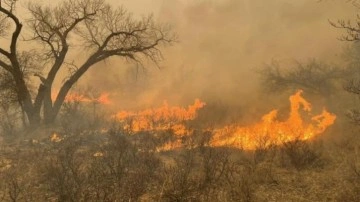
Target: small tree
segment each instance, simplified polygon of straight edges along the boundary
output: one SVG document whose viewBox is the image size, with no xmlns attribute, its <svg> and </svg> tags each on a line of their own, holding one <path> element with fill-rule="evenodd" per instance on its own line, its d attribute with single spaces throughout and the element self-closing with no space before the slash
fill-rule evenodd
<svg viewBox="0 0 360 202">
<path fill-rule="evenodd" d="M 172 43 L 175 38 L 168 26 L 156 24 L 152 16 L 136 19 L 122 7 L 115 9 L 103 0 L 65 0 L 55 6 L 46 6 L 39 3 L 31 3 L 27 6 L 31 16 L 26 21 L 28 26 L 24 27 L 19 17 L 14 11 L 16 0 L 0 0 L 0 13 L 4 19 L 0 16 L 0 36 L 7 35 L 11 27 L 13 30 L 11 35 L 9 48 L 0 47 L 0 67 L 10 75 L 14 84 L 14 91 L 21 106 L 26 114 L 30 125 L 37 126 L 41 121 L 41 109 L 43 109 L 43 119 L 45 123 L 53 123 L 68 93 L 73 86 L 92 66 L 113 56 L 121 57 L 139 63 L 145 58 L 157 62 L 163 58 L 158 46 Z M 43 46 L 35 52 L 45 64 L 36 63 L 38 71 L 31 75 L 39 77 L 42 83 L 32 93 L 30 83 L 26 79 L 26 72 L 31 72 L 25 65 L 19 50 L 19 41 L 24 28 L 28 28 L 27 33 L 31 33 L 31 38 L 22 43 L 37 43 Z M 56 98 L 52 99 L 53 84 L 60 70 L 71 67 L 70 73 L 63 83 Z M 69 56 L 69 51 L 80 51 L 75 47 L 84 47 L 87 55 L 85 60 L 78 65 Z M 34 54 L 34 50 L 25 53 Z M 14 26 L 1 26 L 6 24 Z"/>
</svg>

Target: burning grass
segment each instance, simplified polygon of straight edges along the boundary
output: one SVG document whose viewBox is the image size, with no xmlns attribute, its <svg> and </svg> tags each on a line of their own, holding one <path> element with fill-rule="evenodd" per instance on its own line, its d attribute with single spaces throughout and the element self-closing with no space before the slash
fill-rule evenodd
<svg viewBox="0 0 360 202">
<path fill-rule="evenodd" d="M 263 116 L 261 121 L 250 126 L 240 126 L 240 124 L 233 124 L 220 129 L 216 129 L 214 137 L 211 142 L 211 146 L 232 146 L 249 150 L 253 150 L 259 147 L 268 147 L 271 145 L 281 145 L 284 143 L 298 140 L 305 141 L 313 139 L 317 135 L 322 134 L 327 128 L 333 124 L 336 118 L 334 114 L 328 112 L 324 109 L 322 113 L 311 117 L 311 104 L 302 97 L 302 90 L 300 90 L 290 97 L 290 111 L 289 116 L 284 122 L 277 119 L 278 110 L 274 110 Z M 311 122 L 306 122 L 304 117 L 300 113 L 301 110 L 307 113 L 310 118 Z"/>
<path fill-rule="evenodd" d="M 186 135 L 191 132 L 185 126 L 184 122 L 195 119 L 197 115 L 198 110 L 204 107 L 206 104 L 198 99 L 196 99 L 193 105 L 188 106 L 188 108 L 176 107 L 170 107 L 165 100 L 164 104 L 160 107 L 151 109 L 147 109 L 139 112 L 123 111 L 118 112 L 114 117 L 115 119 L 123 125 L 123 129 L 128 131 L 132 133 L 143 131 L 154 131 L 169 130 L 173 130 L 175 134 L 180 135 Z"/>
<path fill-rule="evenodd" d="M 86 95 L 78 93 L 68 93 L 66 97 L 65 98 L 65 103 L 74 102 L 93 103 L 99 104 L 103 104 L 107 105 L 111 103 L 110 99 L 109 98 L 110 93 L 102 93 L 97 96 Z M 57 96 L 57 93 L 53 93 L 51 97 L 52 97 L 52 100 L 55 100 Z"/>
<path fill-rule="evenodd" d="M 242 126 L 238 123 L 231 124 L 221 128 L 212 129 L 213 137 L 209 145 L 216 147 L 234 147 L 247 150 L 254 150 L 259 147 L 268 147 L 272 145 L 281 145 L 285 143 L 297 140 L 304 141 L 310 140 L 321 134 L 330 126 L 334 123 L 336 116 L 324 109 L 320 115 L 311 115 L 312 108 L 310 103 L 302 96 L 302 90 L 300 90 L 290 97 L 290 112 L 288 118 L 282 121 L 277 118 L 278 110 L 274 110 L 263 116 L 261 121 L 249 126 Z M 187 108 L 171 107 L 165 102 L 164 105 L 158 108 L 144 110 L 137 112 L 121 111 L 115 115 L 116 120 L 123 125 L 123 129 L 131 133 L 135 133 L 143 131 L 163 131 L 170 130 L 180 137 L 176 141 L 168 142 L 157 150 L 169 150 L 182 147 L 180 139 L 191 134 L 194 131 L 186 126 L 187 121 L 196 119 L 198 112 L 201 108 L 205 107 L 205 103 L 197 99 L 194 104 Z M 200 129 L 205 131 L 210 129 Z M 304 117 L 304 112 L 307 117 Z"/>
<path fill-rule="evenodd" d="M 311 104 L 302 97 L 301 90 L 290 97 L 291 106 L 288 119 L 282 121 L 277 119 L 277 111 L 274 110 L 264 116 L 261 122 L 246 126 L 235 124 L 213 129 L 205 128 L 191 128 L 189 123 L 198 117 L 200 109 L 206 107 L 205 103 L 199 100 L 187 107 L 172 107 L 165 103 L 160 107 L 136 112 L 122 111 L 114 115 L 116 122 L 105 130 L 103 126 L 92 127 L 97 120 L 90 116 L 65 107 L 68 112 L 63 114 L 68 122 L 63 122 L 63 130 L 57 129 L 45 132 L 48 136 L 44 139 L 21 141 L 16 145 L 3 146 L 0 150 L 0 177 L 5 180 L 0 182 L 0 199 L 4 201 L 270 201 L 311 201 L 334 200 L 341 201 L 346 193 L 353 194 L 351 198 L 356 198 L 356 190 L 349 189 L 347 193 L 338 192 L 340 184 L 336 184 L 329 190 L 328 184 L 332 181 L 342 179 L 332 164 L 334 160 L 323 151 L 323 147 L 318 144 L 315 137 L 322 134 L 335 120 L 336 116 L 324 110 L 320 115 L 311 115 Z M 72 101 L 89 103 L 81 98 Z M 88 124 L 78 124 L 79 121 L 88 121 Z M 77 128 L 73 125 L 85 127 Z M 77 117 L 70 120 L 69 117 Z M 360 183 L 351 181 L 357 185 Z M 350 164 L 349 169 L 354 167 Z"/>
</svg>

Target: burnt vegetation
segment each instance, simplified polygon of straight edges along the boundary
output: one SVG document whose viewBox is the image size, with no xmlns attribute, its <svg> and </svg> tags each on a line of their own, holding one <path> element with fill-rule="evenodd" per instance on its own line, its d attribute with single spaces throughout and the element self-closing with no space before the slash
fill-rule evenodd
<svg viewBox="0 0 360 202">
<path fill-rule="evenodd" d="M 161 48 L 177 40 L 170 26 L 157 23 L 152 16 L 136 18 L 123 7 L 114 8 L 102 0 L 65 0 L 54 6 L 45 6 L 39 3 L 28 3 L 29 18 L 23 21 L 17 13 L 17 0 L 0 0 L 0 36 L 8 40 L 8 47 L 0 45 L 0 201 L 162 201 L 166 202 L 185 201 L 360 201 L 360 157 L 358 129 L 360 122 L 360 111 L 357 103 L 360 93 L 360 49 L 357 43 L 360 39 L 360 17 L 353 23 L 342 20 L 330 23 L 333 27 L 347 31 L 341 39 L 351 43 L 350 48 L 344 51 L 344 65 L 340 66 L 312 59 L 307 62 L 293 62 L 291 68 L 285 67 L 278 61 L 265 65 L 258 72 L 262 82 L 262 92 L 279 95 L 299 89 L 306 91 L 310 97 L 321 98 L 326 105 L 337 113 L 340 125 L 331 132 L 345 134 L 339 141 L 331 141 L 322 139 L 285 141 L 280 145 L 271 144 L 266 138 L 258 140 L 255 150 L 247 150 L 231 147 L 211 147 L 211 141 L 215 132 L 212 125 L 224 121 L 232 109 L 227 113 L 213 105 L 212 111 L 202 110 L 197 120 L 183 122 L 191 131 L 189 135 L 179 137 L 173 129 L 136 131 L 123 127 L 122 123 L 104 118 L 111 116 L 94 102 L 65 101 L 66 96 L 75 86 L 78 81 L 91 67 L 112 57 L 120 57 L 141 67 L 147 59 L 157 64 L 162 59 Z M 57 95 L 53 96 L 55 80 L 64 69 L 68 74 L 63 79 Z M 84 61 L 77 61 L 69 56 L 71 51 L 84 51 Z M 19 44 L 25 43 L 36 44 L 37 50 L 23 50 Z M 181 146 L 166 150 L 163 146 L 177 141 Z M 91 89 L 84 92 L 94 97 L 99 95 Z"/>
</svg>

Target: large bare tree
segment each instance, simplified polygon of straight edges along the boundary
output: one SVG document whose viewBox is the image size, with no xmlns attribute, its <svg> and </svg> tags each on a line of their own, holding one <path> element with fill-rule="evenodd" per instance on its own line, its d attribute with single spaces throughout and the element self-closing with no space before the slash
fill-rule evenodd
<svg viewBox="0 0 360 202">
<path fill-rule="evenodd" d="M 94 65 L 113 56 L 121 57 L 138 63 L 147 58 L 157 63 L 162 57 L 159 46 L 172 43 L 175 38 L 168 26 L 155 23 L 152 16 L 138 19 L 134 17 L 122 7 L 114 8 L 102 0 L 67 0 L 61 1 L 55 6 L 46 6 L 39 3 L 29 3 L 27 7 L 30 14 L 29 18 L 25 20 L 26 24 L 22 23 L 20 16 L 14 12 L 16 0 L 0 0 L 0 36 L 8 36 L 9 47 L 0 47 L 0 66 L 13 80 L 15 93 L 20 104 L 26 115 L 30 125 L 38 125 L 42 119 L 44 123 L 53 123 L 68 93 L 76 82 Z M 58 76 L 61 69 L 68 68 L 70 63 L 73 71 L 66 77 L 55 99 L 51 98 L 54 81 Z M 79 51 L 79 47 L 82 47 L 81 51 L 85 51 L 87 56 L 85 60 L 78 64 L 69 56 L 72 51 Z M 19 43 L 41 44 L 41 48 L 24 53 L 20 51 Z M 28 72 L 31 72 L 41 80 L 40 85 L 32 90 L 28 79 Z M 25 58 L 26 54 L 33 54 L 40 57 L 43 63 L 37 62 L 37 68 L 29 65 L 29 60 L 33 57 Z"/>
</svg>

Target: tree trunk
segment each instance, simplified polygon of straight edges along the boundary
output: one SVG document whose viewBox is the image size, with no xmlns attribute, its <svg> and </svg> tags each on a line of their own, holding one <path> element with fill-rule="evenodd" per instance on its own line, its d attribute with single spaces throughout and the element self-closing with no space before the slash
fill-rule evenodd
<svg viewBox="0 0 360 202">
<path fill-rule="evenodd" d="M 22 72 L 19 71 L 13 74 L 13 75 L 17 89 L 18 97 L 18 99 L 20 103 L 22 108 L 25 112 L 27 116 L 29 123 L 31 127 L 37 127 L 40 123 L 41 120 L 40 115 L 40 110 L 36 110 L 32 102 L 31 96 L 22 75 Z"/>
<path fill-rule="evenodd" d="M 47 91 L 46 92 L 44 99 L 43 106 L 44 114 L 43 121 L 44 119 L 44 124 L 53 124 L 65 100 L 67 94 L 71 88 L 73 84 L 71 82 L 67 81 L 60 90 L 60 91 L 55 100 L 53 105 L 53 102 L 51 98 L 51 90 Z"/>
<path fill-rule="evenodd" d="M 58 115 L 54 113 L 52 109 L 51 112 L 52 110 L 52 113 L 48 113 L 45 117 L 44 115 L 44 124 L 49 125 L 53 123 L 54 123 L 55 120 L 57 116 Z"/>
<path fill-rule="evenodd" d="M 97 55 L 93 55 L 87 62 L 80 67 L 78 71 L 67 80 L 60 89 L 60 90 L 54 102 L 52 102 L 51 97 L 51 90 L 47 91 L 46 92 L 44 99 L 44 123 L 46 124 L 50 124 L 54 122 L 63 104 L 68 93 L 72 87 L 85 72 L 94 64 L 99 61 L 94 59 Z"/>
<path fill-rule="evenodd" d="M 44 104 L 44 115 L 43 120 L 44 118 L 44 124 L 49 125 L 53 123 L 54 123 L 55 120 L 57 116 L 57 114 L 54 110 L 54 108 L 50 106 L 45 106 Z"/>
<path fill-rule="evenodd" d="M 39 126 L 41 122 L 40 112 L 36 112 L 33 108 L 31 108 L 24 106 L 24 110 L 27 116 L 27 118 L 29 122 L 31 128 L 33 128 Z"/>
<path fill-rule="evenodd" d="M 46 125 L 53 123 L 55 119 L 53 111 L 53 106 L 51 96 L 51 87 L 48 87 L 45 91 L 43 102 L 43 112 L 44 124 L 48 124 Z"/>
</svg>

